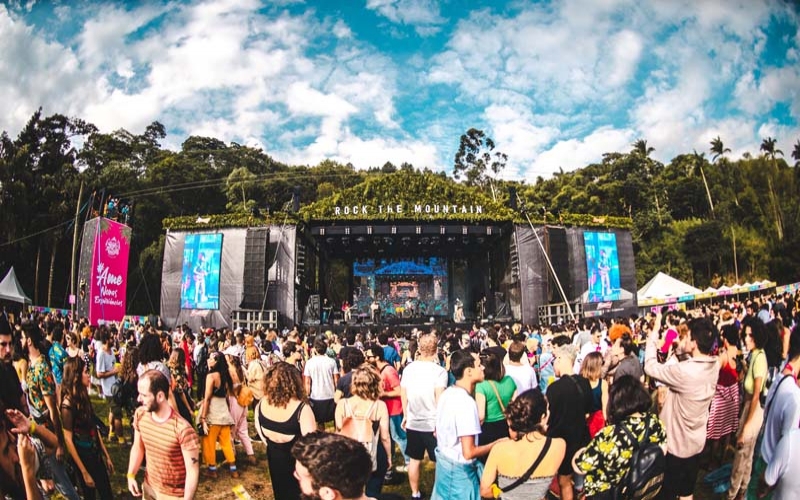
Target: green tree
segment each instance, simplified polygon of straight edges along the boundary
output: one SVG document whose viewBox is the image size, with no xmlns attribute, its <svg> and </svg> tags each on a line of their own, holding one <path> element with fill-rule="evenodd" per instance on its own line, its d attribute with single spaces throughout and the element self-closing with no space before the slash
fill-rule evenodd
<svg viewBox="0 0 800 500">
<path fill-rule="evenodd" d="M 773 180 L 773 173 L 778 171 L 776 159 L 777 154 L 783 156 L 783 152 L 776 148 L 776 141 L 773 137 L 768 137 L 761 142 L 760 149 L 763 152 L 765 157 L 771 160 L 772 168 L 772 172 L 767 173 L 767 178 L 771 205 L 778 239 L 779 241 L 783 241 L 784 235 L 783 214 L 775 190 Z"/>
<path fill-rule="evenodd" d="M 710 142 L 711 147 L 710 150 L 712 154 L 712 161 L 716 162 L 719 158 L 723 157 L 725 153 L 731 152 L 731 149 L 724 146 L 723 142 L 719 136 L 718 136 Z"/>
<path fill-rule="evenodd" d="M 795 167 L 796 167 L 800 166 L 800 138 L 794 145 L 793 150 L 791 154 L 792 157 L 795 161 Z"/>
<path fill-rule="evenodd" d="M 493 199 L 497 199 L 493 180 L 505 167 L 508 159 L 507 155 L 499 151 L 495 151 L 495 142 L 481 130 L 470 128 L 460 139 L 459 148 L 455 156 L 453 174 L 456 179 L 465 178 L 467 185 L 480 187 L 484 188 L 488 186 L 491 190 Z"/>
</svg>

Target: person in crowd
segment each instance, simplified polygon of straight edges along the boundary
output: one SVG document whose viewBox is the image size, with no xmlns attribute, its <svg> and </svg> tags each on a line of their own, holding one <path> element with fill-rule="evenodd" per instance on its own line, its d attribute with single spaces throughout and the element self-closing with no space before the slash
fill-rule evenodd
<svg viewBox="0 0 800 500">
<path fill-rule="evenodd" d="M 314 343 L 314 355 L 307 362 L 304 369 L 304 383 L 318 426 L 321 431 L 327 422 L 333 421 L 335 408 L 334 397 L 335 389 L 339 376 L 335 361 L 326 355 L 327 345 L 324 340 L 318 339 Z"/>
<path fill-rule="evenodd" d="M 639 358 L 639 348 L 634 342 L 632 335 L 629 328 L 622 326 L 626 330 L 616 338 L 610 349 L 612 356 L 617 358 L 618 361 L 610 377 L 612 381 L 619 377 L 629 375 L 644 383 L 644 373 Z M 613 332 L 617 324 L 610 330 Z"/>
<path fill-rule="evenodd" d="M 504 366 L 501 359 L 497 358 L 496 354 L 491 351 L 480 357 L 483 368 L 484 380 L 478 382 L 475 388 L 475 400 L 477 404 L 479 418 L 481 423 L 480 444 L 488 444 L 498 440 L 509 437 L 508 426 L 505 415 L 505 411 L 511 401 L 517 394 L 516 384 L 512 378 L 505 374 Z M 485 462 L 486 458 L 482 457 L 481 461 Z"/>
<path fill-rule="evenodd" d="M 581 365 L 580 376 L 588 380 L 591 390 L 592 403 L 589 412 L 588 425 L 590 437 L 594 437 L 605 425 L 607 416 L 606 411 L 609 393 L 607 381 L 602 377 L 603 373 L 603 356 L 598 352 L 591 352 L 586 355 Z"/>
<path fill-rule="evenodd" d="M 636 444 L 632 441 L 631 435 L 640 443 L 647 439 L 652 443 L 658 444 L 666 451 L 666 434 L 664 426 L 658 416 L 650 412 L 651 402 L 649 395 L 639 380 L 629 375 L 625 375 L 616 379 L 610 389 L 608 408 L 609 425 L 604 427 L 593 438 L 587 447 L 577 452 L 574 458 L 574 469 L 577 474 L 585 475 L 585 492 L 587 500 L 613 499 L 614 488 L 618 487 L 630 468 L 630 457 Z"/>
<path fill-rule="evenodd" d="M 65 444 L 75 466 L 84 499 L 93 500 L 97 497 L 106 500 L 114 499 L 109 477 L 114 471 L 114 465 L 95 424 L 95 417 L 88 393 L 88 389 L 91 384 L 89 369 L 80 357 L 66 359 L 64 365 L 62 395 L 60 411 Z"/>
<path fill-rule="evenodd" d="M 361 442 L 370 453 L 372 463 L 371 468 L 372 474 L 367 483 L 366 491 L 367 495 L 375 496 L 380 495 L 385 473 L 391 466 L 391 448 L 389 414 L 386 403 L 380 399 L 382 385 L 381 376 L 373 366 L 365 365 L 352 370 L 351 397 L 341 399 L 336 406 L 335 417 L 335 427 L 338 432 Z M 364 435 L 359 427 L 361 420 L 370 425 L 372 432 Z M 377 346 L 377 350 L 382 350 Z"/>
<path fill-rule="evenodd" d="M 122 380 L 120 400 L 122 408 L 128 416 L 130 422 L 133 422 L 133 416 L 136 410 L 138 393 L 137 389 L 138 381 L 138 377 L 136 369 L 139 363 L 139 349 L 136 345 L 127 347 L 120 366 L 119 377 Z M 118 436 L 125 439 L 124 433 Z"/>
<path fill-rule="evenodd" d="M 269 367 L 265 375 L 265 394 L 256 407 L 254 414 L 254 424 L 259 436 L 267 447 L 267 464 L 275 498 L 290 500 L 300 499 L 300 489 L 297 479 L 293 474 L 295 466 L 291 451 L 294 444 L 301 436 L 311 433 L 316 429 L 316 421 L 305 394 L 301 373 L 292 365 L 285 362 L 279 362 Z"/>
<path fill-rule="evenodd" d="M 754 466 L 756 471 L 764 471 L 768 464 L 773 464 L 779 442 L 796 429 L 800 420 L 800 389 L 797 377 L 800 372 L 800 327 L 796 326 L 791 330 L 789 347 L 787 351 L 788 361 L 781 374 L 773 383 L 767 395 L 765 406 L 763 437 L 761 442 L 760 453 Z M 786 440 L 787 453 L 791 452 L 797 444 L 796 438 L 790 438 Z M 761 477 L 760 492 L 765 493 L 767 484 L 765 477 Z M 772 477 L 777 480 L 779 469 L 773 468 L 775 473 Z M 772 481 L 769 485 L 774 485 L 777 481 Z M 785 481 L 782 486 L 786 486 Z"/>
<path fill-rule="evenodd" d="M 438 401 L 436 423 L 436 438 L 437 442 L 436 455 L 435 483 L 431 496 L 432 500 L 445 500 L 457 498 L 463 500 L 478 500 L 480 496 L 479 489 L 482 465 L 477 458 L 488 454 L 494 445 L 502 441 L 495 441 L 489 444 L 480 445 L 478 440 L 481 430 L 477 404 L 471 395 L 475 388 L 476 384 L 484 380 L 483 366 L 479 357 L 466 350 L 457 350 L 451 354 L 450 369 L 456 380 L 455 384 L 444 391 Z"/>
<path fill-rule="evenodd" d="M 592 393 L 588 380 L 578 375 L 572 375 L 576 354 L 575 347 L 568 342 L 553 349 L 555 375 L 559 378 L 549 386 L 547 391 L 550 413 L 548 424 L 548 436 L 566 440 L 566 453 L 558 471 L 558 486 L 561 498 L 565 500 L 572 500 L 575 496 L 572 482 L 573 470 L 571 461 L 576 452 L 589 443 L 590 437 L 586 419 L 589 414 L 592 403 Z"/>
<path fill-rule="evenodd" d="M 282 354 L 285 361 L 300 370 L 302 375 L 304 372 L 304 358 L 303 349 L 301 345 L 293 341 L 285 341 L 282 347 Z"/>
<path fill-rule="evenodd" d="M 366 360 L 363 352 L 357 349 L 349 349 L 343 358 L 342 366 L 344 373 L 338 380 L 334 397 L 337 404 L 343 398 L 347 398 L 351 396 L 351 388 L 352 370 L 362 365 Z"/>
<path fill-rule="evenodd" d="M 689 356 L 687 360 L 670 364 L 659 364 L 657 358 L 659 335 L 658 326 L 654 327 L 649 334 L 647 341 L 644 370 L 646 374 L 663 383 L 667 390 L 666 398 L 660 416 L 666 427 L 667 435 L 667 467 L 661 497 L 671 499 L 678 496 L 684 499 L 693 498 L 700 454 L 704 448 L 710 403 L 715 392 L 719 369 L 716 358 L 710 354 L 718 337 L 716 326 L 707 318 L 697 318 L 688 323 L 689 332 L 681 342 L 681 350 Z M 655 325 L 661 325 L 660 312 L 655 318 Z"/>
<path fill-rule="evenodd" d="M 172 349 L 167 365 L 170 371 L 172 383 L 172 391 L 176 401 L 179 415 L 189 422 L 193 422 L 193 417 L 194 405 L 191 399 L 190 393 L 191 389 L 188 384 L 187 375 L 185 368 L 184 350 L 180 348 Z"/>
<path fill-rule="evenodd" d="M 28 402 L 28 409 L 36 424 L 46 426 L 59 439 L 58 446 L 53 450 L 47 449 L 44 455 L 44 470 L 53 477 L 44 477 L 54 482 L 56 490 L 67 498 L 77 500 L 79 497 L 66 471 L 63 461 L 65 451 L 64 447 L 60 416 L 55 395 L 55 383 L 52 372 L 41 350 L 44 337 L 36 322 L 27 321 L 22 324 L 22 337 L 23 345 L 27 348 L 30 359 L 30 365 L 26 374 Z"/>
<path fill-rule="evenodd" d="M 723 325 L 721 332 L 722 344 L 718 356 L 720 368 L 714 396 L 711 405 L 707 430 L 707 440 L 711 442 L 711 469 L 713 470 L 724 462 L 725 455 L 731 435 L 735 434 L 738 428 L 738 414 L 740 405 L 737 364 L 739 334 L 738 329 L 732 324 Z"/>
<path fill-rule="evenodd" d="M 248 464 L 252 465 L 256 465 L 256 459 L 249 432 L 247 418 L 248 409 L 253 400 L 251 391 L 250 402 L 242 400 L 242 393 L 246 394 L 249 389 L 246 385 L 243 371 L 239 357 L 225 355 L 228 362 L 229 373 L 233 384 L 233 393 L 228 399 L 230 414 L 234 421 L 232 437 L 237 439 L 241 442 L 246 454 Z"/>
<path fill-rule="evenodd" d="M 228 397 L 233 395 L 233 386 L 225 356 L 218 351 L 211 354 L 208 361 L 209 370 L 205 386 L 206 392 L 200 409 L 199 420 L 203 430 L 203 458 L 208 468 L 207 474 L 209 478 L 216 479 L 218 475 L 216 460 L 216 444 L 219 443 L 230 469 L 231 477 L 235 478 L 239 477 L 235 459 L 235 454 L 232 446 L 231 429 L 234 424 L 228 405 Z"/>
<path fill-rule="evenodd" d="M 590 341 L 584 344 L 581 348 L 576 358 L 573 368 L 573 373 L 578 374 L 580 373 L 580 369 L 584 359 L 590 352 L 597 352 L 604 355 L 608 348 L 608 343 L 603 340 L 603 331 L 598 325 L 592 326 Z"/>
<path fill-rule="evenodd" d="M 529 363 L 527 358 L 523 358 L 526 352 L 526 347 L 524 342 L 514 340 L 508 348 L 508 361 L 504 363 L 505 373 L 514 380 L 518 394 L 534 388 L 538 386 L 535 369 Z"/>
<path fill-rule="evenodd" d="M 376 368 L 380 374 L 382 387 L 381 400 L 386 404 L 389 415 L 390 432 L 392 443 L 397 445 L 404 458 L 404 464 L 398 467 L 398 472 L 407 472 L 408 463 L 411 459 L 406 455 L 407 441 L 407 436 L 405 431 L 402 427 L 403 415 L 399 374 L 393 365 L 386 361 L 384 357 L 386 349 L 379 346 L 372 346 L 369 351 L 370 356 L 367 361 Z M 387 480 L 391 479 L 392 472 L 391 467 L 388 472 Z M 391 451 L 387 456 L 391 459 Z"/>
<path fill-rule="evenodd" d="M 749 361 L 743 384 L 743 403 L 736 443 L 736 452 L 734 458 L 731 479 L 731 487 L 728 493 L 728 499 L 741 498 L 746 490 L 750 479 L 756 441 L 763 422 L 763 410 L 759 399 L 762 393 L 766 393 L 765 384 L 769 365 L 767 355 L 764 349 L 767 337 L 767 332 L 762 322 L 757 318 L 744 322 L 743 329 L 745 346 L 749 353 Z"/>
<path fill-rule="evenodd" d="M 378 335 L 378 343 L 384 352 L 384 358 L 385 362 L 393 366 L 397 371 L 400 367 L 401 358 L 396 348 L 390 344 L 388 332 L 383 332 Z"/>
<path fill-rule="evenodd" d="M 165 499 L 194 499 L 199 479 L 199 459 L 200 443 L 196 432 L 190 423 L 181 418 L 168 402 L 169 382 L 160 370 L 153 370 L 144 371 L 139 377 L 137 388 L 138 392 L 138 400 L 142 405 L 134 415 L 133 426 L 135 431 L 127 471 L 128 490 L 135 497 L 141 497 L 143 492 L 146 498 Z M 146 470 L 141 488 L 135 477 L 146 458 Z"/>
<path fill-rule="evenodd" d="M 340 435 L 321 432 L 315 432 L 299 438 L 291 450 L 294 467 L 294 475 L 305 498 L 333 500 L 376 500 L 365 495 L 365 488 L 369 475 L 371 457 L 363 446 L 356 441 Z"/>
<path fill-rule="evenodd" d="M 555 351 L 558 347 L 572 343 L 568 335 L 558 335 L 551 338 L 549 342 L 543 339 L 544 344 L 542 353 L 539 359 L 539 386 L 545 396 L 549 385 L 555 381 L 556 377 L 554 365 L 555 361 Z"/>
<path fill-rule="evenodd" d="M 434 333 L 420 335 L 418 342 L 419 357 L 405 368 L 401 382 L 401 398 L 404 416 L 404 425 L 407 435 L 407 445 L 406 452 L 410 458 L 408 469 L 408 477 L 412 498 L 422 498 L 419 486 L 421 462 L 426 452 L 431 460 L 435 460 L 436 439 L 434 435 L 438 401 L 448 382 L 447 372 L 439 365 L 437 358 L 437 338 Z"/>
<path fill-rule="evenodd" d="M 64 362 L 68 356 L 63 344 L 64 338 L 64 333 L 63 326 L 59 323 L 55 323 L 52 327 L 52 334 L 51 332 L 52 343 L 49 349 L 48 356 L 56 385 L 56 400 L 61 402 L 61 388 Z"/>
<path fill-rule="evenodd" d="M 111 351 L 111 346 L 113 342 L 109 332 L 100 336 L 99 340 L 100 348 L 96 355 L 96 364 L 95 368 L 97 377 L 100 381 L 102 396 L 109 401 L 109 413 L 108 417 L 110 433 L 108 439 L 112 442 L 119 438 L 124 445 L 124 437 L 117 438 L 123 433 L 122 426 L 122 411 L 120 406 L 115 403 L 113 397 L 114 384 L 116 383 L 118 370 L 116 366 L 116 358 Z"/>
<path fill-rule="evenodd" d="M 560 438 L 551 438 L 547 436 L 548 409 L 545 397 L 537 387 L 522 393 L 508 405 L 506 413 L 511 439 L 497 444 L 490 452 L 480 481 L 480 493 L 483 498 L 493 498 L 497 488 L 507 488 L 516 482 L 538 461 L 538 463 L 522 484 L 510 490 L 502 492 L 502 498 L 509 500 L 540 499 L 545 497 L 552 479 L 556 475 L 565 456 L 566 442 Z"/>
</svg>

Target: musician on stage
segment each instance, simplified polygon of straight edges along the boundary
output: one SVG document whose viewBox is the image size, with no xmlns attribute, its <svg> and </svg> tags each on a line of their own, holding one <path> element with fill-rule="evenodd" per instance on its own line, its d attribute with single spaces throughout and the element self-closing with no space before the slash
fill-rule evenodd
<svg viewBox="0 0 800 500">
<path fill-rule="evenodd" d="M 370 306 L 371 318 L 374 324 L 378 324 L 380 321 L 381 309 L 380 304 L 377 298 L 375 298 Z"/>
<path fill-rule="evenodd" d="M 485 316 L 486 310 L 485 305 L 486 307 L 486 299 L 485 294 L 478 302 L 477 300 L 476 309 L 476 314 L 477 312 L 478 319 L 483 319 Z"/>
<path fill-rule="evenodd" d="M 332 308 L 327 298 L 324 298 L 323 301 L 321 315 L 321 324 L 328 324 L 331 316 Z"/>
<path fill-rule="evenodd" d="M 345 300 L 342 305 L 342 309 L 341 307 L 343 313 L 344 321 L 349 324 L 351 320 L 351 307 L 348 301 L 346 300 Z"/>
<path fill-rule="evenodd" d="M 457 323 L 463 322 L 464 318 L 463 306 L 463 302 L 458 298 L 456 298 L 454 305 L 453 321 Z"/>
</svg>

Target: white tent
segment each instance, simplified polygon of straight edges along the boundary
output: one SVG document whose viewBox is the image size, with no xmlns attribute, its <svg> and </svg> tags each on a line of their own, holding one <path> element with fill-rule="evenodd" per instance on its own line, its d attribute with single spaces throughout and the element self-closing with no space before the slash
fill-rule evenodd
<svg viewBox="0 0 800 500">
<path fill-rule="evenodd" d="M 662 272 L 660 272 L 654 277 L 637 292 L 637 299 L 640 301 L 650 299 L 664 299 L 689 295 L 701 294 L 703 292 L 699 289 L 672 277 Z"/>
<path fill-rule="evenodd" d="M 30 299 L 24 292 L 17 279 L 13 266 L 0 283 L 0 299 L 5 300 L 22 303 L 23 305 L 32 303 Z"/>
</svg>

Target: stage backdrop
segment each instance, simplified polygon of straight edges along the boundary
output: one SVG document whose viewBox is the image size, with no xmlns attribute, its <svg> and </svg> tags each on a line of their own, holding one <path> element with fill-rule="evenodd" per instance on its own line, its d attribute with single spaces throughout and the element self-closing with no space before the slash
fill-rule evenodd
<svg viewBox="0 0 800 500">
<path fill-rule="evenodd" d="M 122 320 L 126 312 L 126 293 L 131 232 L 129 226 L 101 217 L 97 217 L 86 222 L 84 226 L 78 276 L 79 280 L 78 315 L 87 317 L 92 326 Z"/>
</svg>

